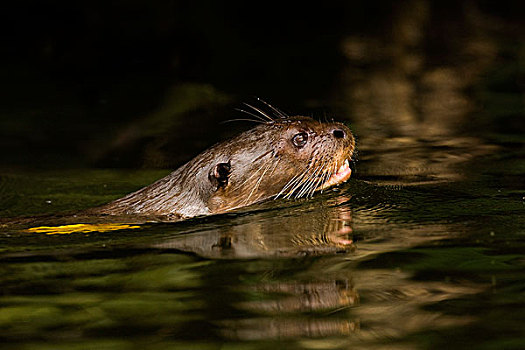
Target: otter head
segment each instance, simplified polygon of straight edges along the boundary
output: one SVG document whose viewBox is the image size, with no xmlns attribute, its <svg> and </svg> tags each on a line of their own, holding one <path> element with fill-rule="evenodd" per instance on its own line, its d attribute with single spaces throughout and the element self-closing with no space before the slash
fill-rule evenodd
<svg viewBox="0 0 525 350">
<path fill-rule="evenodd" d="M 354 139 L 349 129 L 341 123 L 322 123 L 307 117 L 286 117 L 271 119 L 229 140 L 211 147 L 169 175 L 146 187 L 94 210 L 102 214 L 152 215 L 178 219 L 224 212 L 255 203 L 268 198 L 296 198 L 312 196 L 314 192 L 322 190 L 345 181 L 351 176 L 350 163 L 355 147 Z"/>
<path fill-rule="evenodd" d="M 221 213 L 270 198 L 296 198 L 312 196 L 314 192 L 319 191 L 346 181 L 351 175 L 350 163 L 354 152 L 355 144 L 354 138 L 348 127 L 340 123 L 322 123 L 307 117 L 289 117 L 262 124 L 226 142 L 217 145 L 206 151 L 194 160 L 206 167 L 206 180 L 208 184 L 206 191 L 201 189 L 202 199 L 210 213 Z"/>
</svg>

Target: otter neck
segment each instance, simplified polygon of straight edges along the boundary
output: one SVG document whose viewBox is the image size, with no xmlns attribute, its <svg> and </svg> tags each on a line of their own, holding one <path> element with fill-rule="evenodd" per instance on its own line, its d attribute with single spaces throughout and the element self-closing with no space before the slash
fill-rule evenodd
<svg viewBox="0 0 525 350">
<path fill-rule="evenodd" d="M 204 169 L 194 169 L 195 161 L 185 164 L 172 173 L 152 184 L 106 205 L 102 210 L 103 212 L 126 215 L 133 214 L 159 216 L 170 216 L 180 219 L 203 215 L 208 215 L 211 213 L 206 204 L 206 200 L 212 190 L 211 186 L 206 182 L 201 180 L 200 172 L 204 172 Z"/>
</svg>

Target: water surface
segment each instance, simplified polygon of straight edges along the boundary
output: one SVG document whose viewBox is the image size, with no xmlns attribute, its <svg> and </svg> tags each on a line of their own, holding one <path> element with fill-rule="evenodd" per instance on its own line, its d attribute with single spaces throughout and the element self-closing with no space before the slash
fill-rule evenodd
<svg viewBox="0 0 525 350">
<path fill-rule="evenodd" d="M 259 6 L 255 11 L 243 3 L 109 2 L 102 7 L 86 2 L 29 5 L 25 2 L 11 2 L 8 12 L 13 39 L 4 41 L 8 54 L 0 69 L 8 77 L 0 81 L 0 346 L 13 349 L 525 349 L 525 59 L 525 28 L 520 4 L 469 0 L 450 2 L 411 0 L 402 2 L 321 2 L 312 7 Z M 241 122 L 220 123 L 225 120 L 247 118 L 233 109 L 254 102 L 253 95 L 265 98 L 286 112 L 347 122 L 357 137 L 358 155 L 357 170 L 348 183 L 304 201 L 274 200 L 227 214 L 170 223 L 108 223 L 74 215 L 80 211 L 118 198 L 163 176 L 210 145 L 250 126 Z"/>
<path fill-rule="evenodd" d="M 476 348 L 519 348 L 523 346 L 523 319 L 525 196 L 525 165 L 524 138 L 511 142 L 476 143 L 476 150 L 457 144 L 446 146 L 461 154 L 477 154 L 482 145 L 486 153 L 462 164 L 442 162 L 441 171 L 399 166 L 395 169 L 381 167 L 387 157 L 408 157 L 417 151 L 424 162 L 445 151 L 440 142 L 406 142 L 383 148 L 359 161 L 357 177 L 333 191 L 324 192 L 311 200 L 267 202 L 232 214 L 198 218 L 178 223 L 147 223 L 136 228 L 105 232 L 58 234 L 32 233 L 6 226 L 2 229 L 0 323 L 2 343 L 24 348 L 124 348 L 144 346 L 154 350 L 174 346 L 209 349 L 221 344 L 226 348 L 311 348 L 440 348 L 453 341 L 459 348 L 466 339 Z M 165 174 L 161 171 L 72 170 L 31 172 L 14 171 L 1 174 L 3 216 L 71 211 L 103 202 Z"/>
</svg>

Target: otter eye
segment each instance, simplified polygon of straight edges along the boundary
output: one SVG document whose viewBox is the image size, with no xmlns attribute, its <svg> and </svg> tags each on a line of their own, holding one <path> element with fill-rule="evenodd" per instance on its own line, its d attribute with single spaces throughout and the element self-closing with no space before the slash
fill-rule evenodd
<svg viewBox="0 0 525 350">
<path fill-rule="evenodd" d="M 292 141 L 295 146 L 299 148 L 303 147 L 307 142 L 308 140 L 308 135 L 306 132 L 302 132 L 293 136 Z"/>
</svg>

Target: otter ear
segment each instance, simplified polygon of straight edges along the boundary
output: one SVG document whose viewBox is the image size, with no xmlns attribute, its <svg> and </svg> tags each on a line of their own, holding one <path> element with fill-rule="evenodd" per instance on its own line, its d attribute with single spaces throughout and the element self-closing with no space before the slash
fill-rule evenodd
<svg viewBox="0 0 525 350">
<path fill-rule="evenodd" d="M 217 189 L 225 187 L 228 183 L 229 176 L 231 172 L 231 165 L 229 160 L 228 163 L 219 163 L 214 166 L 210 171 L 209 176 L 210 181 Z"/>
</svg>

